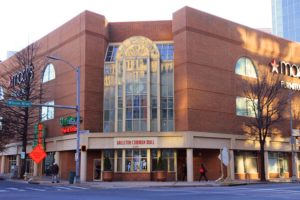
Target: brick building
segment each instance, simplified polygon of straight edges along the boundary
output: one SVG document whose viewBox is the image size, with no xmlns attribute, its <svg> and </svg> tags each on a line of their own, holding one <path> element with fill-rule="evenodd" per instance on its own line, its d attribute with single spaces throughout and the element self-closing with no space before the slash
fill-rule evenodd
<svg viewBox="0 0 300 200">
<path fill-rule="evenodd" d="M 56 55 L 81 68 L 81 86 L 80 90 L 81 102 L 81 130 L 88 130 L 86 134 L 81 135 L 80 146 L 85 148 L 81 153 L 80 177 L 82 181 L 101 181 L 105 156 L 110 159 L 115 180 L 151 181 L 156 179 L 157 159 L 161 157 L 167 169 L 167 180 L 184 180 L 184 165 L 187 165 L 187 181 L 198 180 L 200 163 L 204 163 L 208 170 L 207 177 L 211 180 L 215 180 L 222 176 L 234 179 L 258 179 L 260 175 L 259 142 L 255 139 L 247 136 L 243 128 L 244 123 L 251 115 L 247 110 L 245 98 L 241 97 L 240 83 L 242 79 L 254 80 L 259 72 L 269 68 L 269 73 L 273 73 L 269 65 L 272 60 L 286 62 L 295 75 L 284 76 L 285 82 L 296 84 L 293 89 L 297 90 L 299 83 L 300 44 L 296 43 L 204 13 L 188 7 L 184 7 L 173 14 L 172 20 L 166 21 L 132 22 L 108 23 L 104 16 L 86 11 L 37 41 L 40 47 L 39 53 L 44 59 L 48 55 Z M 47 157 L 43 163 L 38 166 L 29 160 L 28 172 L 37 175 L 45 174 L 50 165 L 55 161 L 59 164 L 61 178 L 68 178 L 69 172 L 75 170 L 76 135 L 71 122 L 77 114 L 73 111 L 48 108 L 42 111 L 41 121 L 47 127 L 46 146 Z M 76 101 L 76 73 L 62 62 L 49 60 L 43 71 L 41 82 L 49 97 L 44 103 L 63 105 L 74 105 Z M 289 115 L 286 116 L 278 128 L 278 137 L 272 137 L 267 141 L 265 156 L 267 178 L 292 177 L 292 159 L 290 137 Z M 1 154 L 0 173 L 8 173 L 12 167 L 20 162 L 20 147 L 17 142 L 8 146 L 7 151 Z M 228 148 L 229 160 L 228 166 L 222 165 L 223 171 L 219 159 L 220 149 Z M 300 95 L 296 92 L 292 100 L 293 112 L 298 113 Z M 298 128 L 299 124 L 295 118 L 293 128 Z M 32 149 L 30 144 L 27 149 L 29 153 Z M 8 63 L 9 59 L 0 64 Z M 297 175 L 299 165 L 297 160 Z"/>
</svg>

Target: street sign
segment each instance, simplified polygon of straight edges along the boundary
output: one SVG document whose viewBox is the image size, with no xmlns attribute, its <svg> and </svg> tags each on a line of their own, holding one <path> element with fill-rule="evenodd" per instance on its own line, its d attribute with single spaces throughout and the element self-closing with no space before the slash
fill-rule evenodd
<svg viewBox="0 0 300 200">
<path fill-rule="evenodd" d="M 21 153 L 20 156 L 21 154 L 21 159 L 25 159 L 25 152 L 21 152 Z"/>
<path fill-rule="evenodd" d="M 29 155 L 36 164 L 37 162 L 37 164 L 41 162 L 46 156 L 46 154 L 41 144 L 38 144 L 31 152 Z"/>
<path fill-rule="evenodd" d="M 27 101 L 13 100 L 8 100 L 7 102 L 6 100 L 6 105 L 9 106 L 26 107 L 30 107 L 32 106 L 32 102 Z"/>
</svg>

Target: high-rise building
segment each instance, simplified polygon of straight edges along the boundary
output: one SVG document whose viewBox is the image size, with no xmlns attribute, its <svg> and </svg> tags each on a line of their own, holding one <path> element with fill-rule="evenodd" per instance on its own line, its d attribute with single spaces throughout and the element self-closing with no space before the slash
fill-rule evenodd
<svg viewBox="0 0 300 200">
<path fill-rule="evenodd" d="M 299 13 L 300 7 L 300 1 L 296 0 L 272 0 L 272 16 L 273 34 L 283 37 L 290 40 L 296 41 L 300 42 L 300 11 Z"/>
</svg>

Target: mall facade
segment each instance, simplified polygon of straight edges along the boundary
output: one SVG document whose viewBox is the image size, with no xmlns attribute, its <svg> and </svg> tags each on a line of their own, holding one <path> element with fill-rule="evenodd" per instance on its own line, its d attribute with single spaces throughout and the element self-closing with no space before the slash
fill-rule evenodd
<svg viewBox="0 0 300 200">
<path fill-rule="evenodd" d="M 36 42 L 40 45 L 39 54 L 44 60 L 49 54 L 60 57 L 81 69 L 81 82 L 80 95 L 81 99 L 80 176 L 81 181 L 101 181 L 105 156 L 111 160 L 114 181 L 149 181 L 156 180 L 157 161 L 160 156 L 166 167 L 168 181 L 191 181 L 198 180 L 200 163 L 204 163 L 208 171 L 207 176 L 209 180 L 215 180 L 221 177 L 232 179 L 260 179 L 260 169 L 259 143 L 255 137 L 250 137 L 246 134 L 245 123 L 253 114 L 249 108 L 248 101 L 242 94 L 241 80 L 255 81 L 260 72 L 266 70 L 270 73 L 282 73 L 284 78 L 283 84 L 285 92 L 294 91 L 292 101 L 292 111 L 299 114 L 299 87 L 300 44 L 283 39 L 185 6 L 173 14 L 171 21 L 122 22 L 107 22 L 104 16 L 87 11 L 82 13 Z M 44 106 L 41 110 L 41 122 L 46 128 L 45 149 L 47 156 L 41 165 L 34 164 L 30 158 L 27 162 L 27 172 L 36 175 L 44 175 L 48 173 L 49 167 L 53 162 L 59 163 L 61 178 L 67 179 L 70 172 L 75 170 L 76 131 L 74 124 L 75 111 L 70 110 L 56 109 Z M 76 72 L 62 62 L 49 60 L 44 67 L 41 82 L 48 97 L 43 103 L 58 105 L 76 105 Z M 280 178 L 290 178 L 292 174 L 292 159 L 290 139 L 290 115 L 287 107 L 287 114 L 275 131 L 276 135 L 268 138 L 265 150 L 265 162 L 267 179 Z M 7 150 L 1 154 L 0 173 L 9 173 L 14 167 L 20 164 L 21 145 L 17 141 L 8 145 Z M 227 166 L 221 163 L 219 157 L 220 151 L 228 152 Z M 295 115 L 293 119 L 293 129 L 298 129 L 300 124 Z M 32 152 L 31 142 L 27 149 L 27 153 Z M 271 68 L 272 63 L 278 66 L 277 71 Z M 297 173 L 300 163 L 296 157 Z M 0 64 L 8 64 L 11 58 Z"/>
</svg>

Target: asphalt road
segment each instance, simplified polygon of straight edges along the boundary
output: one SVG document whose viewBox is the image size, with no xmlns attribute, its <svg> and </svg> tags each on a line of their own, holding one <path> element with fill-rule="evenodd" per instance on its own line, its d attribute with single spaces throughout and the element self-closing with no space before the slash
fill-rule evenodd
<svg viewBox="0 0 300 200">
<path fill-rule="evenodd" d="M 193 199 L 225 200 L 282 200 L 286 199 L 291 200 L 300 200 L 300 183 L 270 184 L 261 184 L 241 186 L 225 187 L 174 187 L 170 188 L 166 187 L 157 188 L 153 187 L 137 188 L 115 188 L 111 189 L 95 188 L 86 186 L 68 185 L 64 186 L 53 184 L 55 185 L 36 185 L 12 182 L 4 181 L 0 181 L 0 200 L 14 200 L 18 199 L 27 200 L 27 199 L 36 200 L 83 200 L 95 199 L 120 200 L 140 200 L 144 199 L 146 200 L 150 199 L 161 200 L 195 200 Z"/>
</svg>

